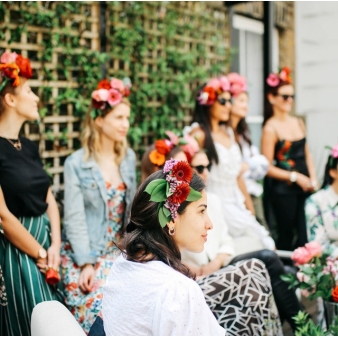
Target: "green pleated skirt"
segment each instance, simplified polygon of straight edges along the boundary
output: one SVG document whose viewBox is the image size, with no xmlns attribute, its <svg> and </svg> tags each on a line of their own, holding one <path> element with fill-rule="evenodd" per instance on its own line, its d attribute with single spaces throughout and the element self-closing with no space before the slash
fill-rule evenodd
<svg viewBox="0 0 338 338">
<path fill-rule="evenodd" d="M 45 277 L 40 271 L 36 265 L 35 260 L 18 249 L 7 240 L 1 232 L 0 235 L 0 265 L 3 271 L 4 283 L 7 295 L 7 306 L 0 306 L 0 336 L 9 335 L 13 335 L 17 336 L 21 335 L 30 336 L 30 321 L 33 308 L 40 302 L 52 300 L 58 300 L 62 302 L 62 295 L 55 286 L 51 286 L 45 282 Z M 46 214 L 38 217 L 23 217 L 19 219 L 20 221 L 39 243 L 47 250 L 51 244 L 50 227 L 50 223 Z"/>
</svg>

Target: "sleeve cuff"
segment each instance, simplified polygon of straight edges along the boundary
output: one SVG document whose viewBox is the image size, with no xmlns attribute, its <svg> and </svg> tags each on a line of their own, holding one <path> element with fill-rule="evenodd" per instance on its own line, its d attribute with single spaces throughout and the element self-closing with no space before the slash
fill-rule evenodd
<svg viewBox="0 0 338 338">
<path fill-rule="evenodd" d="M 71 256 L 73 260 L 78 266 L 82 266 L 85 264 L 95 264 L 97 261 L 97 255 L 93 252 L 92 252 L 88 254 L 78 254 L 72 253 Z"/>
</svg>

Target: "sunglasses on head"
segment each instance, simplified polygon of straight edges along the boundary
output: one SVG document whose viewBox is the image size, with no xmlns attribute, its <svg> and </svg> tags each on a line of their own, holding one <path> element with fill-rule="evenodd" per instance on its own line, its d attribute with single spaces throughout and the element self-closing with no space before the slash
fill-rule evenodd
<svg viewBox="0 0 338 338">
<path fill-rule="evenodd" d="M 283 100 L 287 101 L 290 97 L 291 98 L 294 99 L 295 97 L 295 95 L 280 94 L 277 94 L 277 96 L 279 96 L 283 98 Z"/>
<path fill-rule="evenodd" d="M 211 169 L 211 162 L 210 164 L 206 166 L 200 165 L 196 166 L 192 166 L 192 168 L 196 170 L 199 174 L 202 174 L 205 169 L 207 169 L 209 172 Z"/>
<path fill-rule="evenodd" d="M 228 101 L 231 105 L 232 101 L 232 99 L 218 98 L 217 100 L 219 103 L 220 104 L 224 106 L 227 104 Z"/>
</svg>

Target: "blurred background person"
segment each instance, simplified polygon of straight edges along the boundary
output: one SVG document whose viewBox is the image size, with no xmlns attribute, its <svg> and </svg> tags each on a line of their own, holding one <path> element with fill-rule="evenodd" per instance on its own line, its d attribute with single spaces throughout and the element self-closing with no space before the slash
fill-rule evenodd
<svg viewBox="0 0 338 338">
<path fill-rule="evenodd" d="M 130 82 L 113 78 L 110 82 L 106 80 L 100 81 L 97 88 L 92 94 L 92 106 L 85 119 L 82 137 L 82 148 L 68 157 L 65 163 L 65 209 L 63 241 L 61 253 L 62 257 L 63 282 L 65 293 L 65 303 L 87 334 L 101 308 L 102 296 L 102 288 L 112 265 L 119 252 L 114 243 L 118 243 L 124 227 L 128 221 L 131 204 L 136 188 L 136 160 L 135 153 L 127 145 L 126 137 L 129 129 L 130 105 L 128 99 Z"/>
<path fill-rule="evenodd" d="M 268 92 L 265 102 L 264 118 L 261 144 L 262 154 L 268 159 L 270 164 L 267 175 L 269 178 L 266 185 L 265 196 L 270 201 L 277 225 L 277 249 L 290 251 L 305 244 L 307 239 L 304 205 L 306 199 L 310 193 L 317 189 L 317 179 L 312 157 L 306 141 L 306 130 L 303 121 L 299 118 L 290 115 L 294 99 L 294 89 L 291 83 L 290 70 L 285 67 L 277 74 L 271 73 L 267 80 Z"/>
</svg>

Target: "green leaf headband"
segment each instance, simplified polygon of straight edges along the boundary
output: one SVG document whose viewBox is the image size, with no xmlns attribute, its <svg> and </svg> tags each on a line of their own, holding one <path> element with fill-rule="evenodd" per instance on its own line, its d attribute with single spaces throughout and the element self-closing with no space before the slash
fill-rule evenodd
<svg viewBox="0 0 338 338">
<path fill-rule="evenodd" d="M 191 202 L 199 200 L 203 195 L 189 186 L 193 175 L 192 169 L 188 163 L 184 161 L 170 160 L 166 161 L 163 169 L 163 173 L 167 174 L 165 179 L 156 179 L 148 184 L 145 190 L 150 196 L 150 201 L 159 203 L 158 212 L 160 224 L 162 228 L 166 226 L 168 222 L 175 220 L 178 216 L 178 207 L 185 201 Z"/>
</svg>

